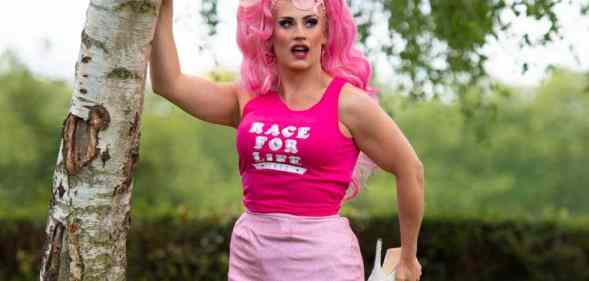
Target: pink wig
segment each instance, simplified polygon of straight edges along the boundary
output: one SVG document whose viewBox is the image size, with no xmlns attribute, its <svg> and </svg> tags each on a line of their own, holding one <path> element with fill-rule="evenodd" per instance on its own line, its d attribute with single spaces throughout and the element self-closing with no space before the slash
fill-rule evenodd
<svg viewBox="0 0 589 281">
<path fill-rule="evenodd" d="M 270 40 L 273 32 L 272 0 L 242 1 L 254 4 L 239 6 L 237 14 L 237 43 L 243 55 L 243 61 L 241 67 L 241 86 L 255 94 L 265 94 L 270 90 L 278 90 L 279 79 L 274 57 L 272 53 Z M 344 0 L 323 0 L 327 19 L 328 41 L 321 59 L 321 64 L 324 71 L 333 77 L 339 77 L 368 93 L 373 99 L 378 99 L 376 90 L 368 86 L 372 73 L 372 69 L 366 57 L 357 49 L 353 46 L 357 37 L 357 29 L 351 13 Z M 361 152 L 354 170 L 350 185 L 344 201 L 350 200 L 359 193 L 364 182 L 374 169 L 377 168 L 376 164 Z"/>
</svg>

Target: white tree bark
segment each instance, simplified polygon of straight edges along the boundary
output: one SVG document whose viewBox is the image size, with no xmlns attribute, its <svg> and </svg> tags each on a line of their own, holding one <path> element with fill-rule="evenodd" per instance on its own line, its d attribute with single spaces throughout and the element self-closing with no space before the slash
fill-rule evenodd
<svg viewBox="0 0 589 281">
<path fill-rule="evenodd" d="M 63 125 L 60 148 L 53 179 L 52 193 L 46 229 L 46 237 L 40 271 L 40 281 L 55 280 L 83 281 L 100 280 L 126 280 L 126 243 L 128 230 L 130 226 L 130 203 L 133 186 L 132 178 L 139 155 L 140 121 L 143 105 L 146 70 L 161 0 L 91 0 L 87 12 L 87 19 L 81 35 L 81 48 L 76 68 L 71 107 Z"/>
</svg>

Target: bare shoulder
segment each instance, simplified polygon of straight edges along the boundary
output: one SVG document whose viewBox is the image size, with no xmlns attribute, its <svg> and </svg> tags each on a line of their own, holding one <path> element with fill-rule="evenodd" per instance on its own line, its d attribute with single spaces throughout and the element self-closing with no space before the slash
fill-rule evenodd
<svg viewBox="0 0 589 281">
<path fill-rule="evenodd" d="M 347 82 L 342 88 L 340 95 L 339 102 L 340 119 L 345 125 L 351 129 L 356 125 L 364 120 L 363 116 L 369 116 L 368 112 L 372 112 L 380 110 L 380 106 L 376 100 L 369 96 L 367 92 Z"/>
<path fill-rule="evenodd" d="M 362 89 L 355 86 L 347 82 L 342 88 L 340 96 L 340 104 L 346 108 L 354 110 L 355 109 L 367 109 L 363 107 L 370 107 L 378 105 L 374 99 L 370 97 L 368 93 Z"/>
</svg>

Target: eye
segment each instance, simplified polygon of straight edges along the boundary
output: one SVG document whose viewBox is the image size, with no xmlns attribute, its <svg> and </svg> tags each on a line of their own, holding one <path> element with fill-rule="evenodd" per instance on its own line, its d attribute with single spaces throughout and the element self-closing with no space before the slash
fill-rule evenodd
<svg viewBox="0 0 589 281">
<path fill-rule="evenodd" d="M 318 24 L 318 20 L 316 18 L 312 18 L 310 19 L 309 19 L 305 21 L 305 25 L 308 27 L 312 27 Z"/>
<path fill-rule="evenodd" d="M 283 19 L 278 22 L 281 27 L 286 28 L 290 27 L 292 25 L 292 21 L 287 19 Z"/>
</svg>

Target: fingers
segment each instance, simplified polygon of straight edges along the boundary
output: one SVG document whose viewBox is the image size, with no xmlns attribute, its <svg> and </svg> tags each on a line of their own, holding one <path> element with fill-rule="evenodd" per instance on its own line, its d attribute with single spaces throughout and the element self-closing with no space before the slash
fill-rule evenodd
<svg viewBox="0 0 589 281">
<path fill-rule="evenodd" d="M 416 278 L 412 278 L 411 276 L 406 276 L 402 277 L 398 276 L 395 276 L 395 281 L 420 281 L 421 275 L 421 273 L 419 273 Z"/>
<path fill-rule="evenodd" d="M 402 263 L 397 264 L 396 274 L 395 277 L 395 281 L 420 281 L 422 273 L 422 267 L 416 257 L 413 264 L 412 262 L 408 262 L 405 264 L 400 264 Z"/>
<path fill-rule="evenodd" d="M 396 278 L 395 281 L 420 281 L 420 278 L 415 279 L 403 278 Z"/>
</svg>

